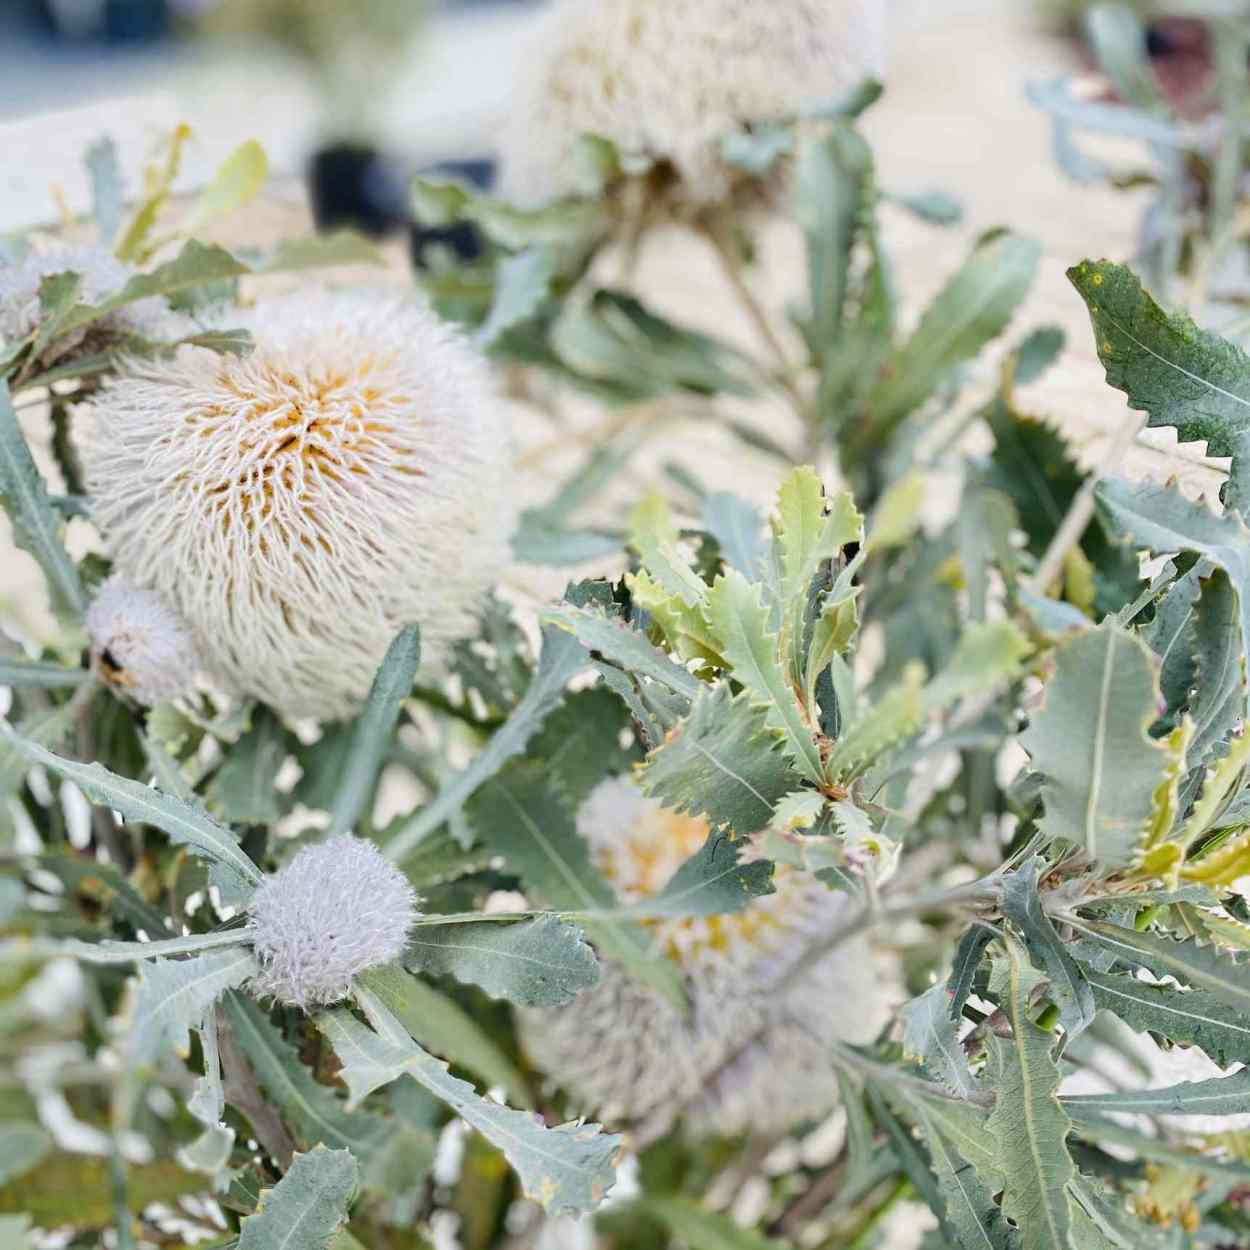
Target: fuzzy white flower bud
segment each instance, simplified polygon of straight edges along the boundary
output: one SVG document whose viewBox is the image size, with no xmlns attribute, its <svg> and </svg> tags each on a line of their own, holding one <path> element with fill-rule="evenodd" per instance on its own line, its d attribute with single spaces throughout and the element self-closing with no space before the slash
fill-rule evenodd
<svg viewBox="0 0 1250 1250">
<path fill-rule="evenodd" d="M 301 849 L 284 867 L 261 883 L 248 907 L 247 933 L 261 969 L 250 984 L 254 994 L 303 1008 L 334 1003 L 349 995 L 352 979 L 361 972 L 390 962 L 402 955 L 412 923 L 417 917 L 417 898 L 406 878 L 368 841 L 345 835 Z"/>
<path fill-rule="evenodd" d="M 289 716 L 346 717 L 362 703 L 391 639 L 405 623 L 419 623 L 427 667 L 468 631 L 478 606 L 509 560 L 514 511 L 504 477 L 509 464 L 507 430 L 485 363 L 456 332 L 402 292 L 312 289 L 262 302 L 227 319 L 251 332 L 255 348 L 241 357 L 185 346 L 169 359 L 138 361 L 79 411 L 89 419 L 81 453 L 94 517 L 120 573 L 165 595 L 194 627 L 210 672 L 225 688 L 263 700 Z"/>
<path fill-rule="evenodd" d="M 111 577 L 101 586 L 86 612 L 85 625 L 90 640 L 93 665 L 103 681 L 140 703 L 150 706 L 188 692 L 200 667 L 197 649 L 185 623 L 157 593 L 134 587 L 118 577 Z"/>
<path fill-rule="evenodd" d="M 59 245 L 30 253 L 15 264 L 0 268 L 0 350 L 21 341 L 37 329 L 43 317 L 40 288 L 46 278 L 65 273 L 77 273 L 81 279 L 79 302 L 97 304 L 121 290 L 135 272 L 103 248 Z M 93 349 L 118 336 L 132 336 L 151 341 L 171 341 L 193 332 L 189 319 L 170 310 L 161 298 L 149 297 L 122 307 L 87 326 L 57 338 L 45 351 L 38 362 L 45 367 L 81 349 Z"/>
<path fill-rule="evenodd" d="M 882 76 L 885 57 L 885 0 L 557 0 L 535 40 L 532 81 L 521 90 L 501 145 L 501 186 L 506 197 L 529 207 L 581 190 L 576 144 L 586 133 L 610 139 L 625 158 L 641 158 L 670 168 L 678 177 L 678 197 L 694 207 L 723 201 L 740 175 L 724 161 L 721 144 L 725 136 L 831 102 L 871 76 Z"/>
<path fill-rule="evenodd" d="M 837 1083 L 828 1055 L 833 1040 L 868 1042 L 888 1019 L 889 977 L 862 938 L 846 942 L 805 969 L 792 986 L 778 990 L 788 972 L 845 919 L 850 900 L 804 874 L 778 866 L 774 891 L 735 914 L 660 921 L 653 926 L 657 942 L 685 975 L 691 1010 L 684 1016 L 664 996 L 606 961 L 599 981 L 562 1010 L 524 1012 L 525 1045 L 541 1067 L 576 1097 L 581 1109 L 609 1120 L 664 1121 L 677 1114 L 692 1135 L 782 1131 L 800 1120 L 820 1115 L 837 1100 Z M 648 799 L 630 779 L 601 782 L 579 809 L 578 830 L 588 841 L 592 858 L 623 902 L 635 902 L 657 893 L 707 838 L 708 824 L 673 812 Z"/>
</svg>

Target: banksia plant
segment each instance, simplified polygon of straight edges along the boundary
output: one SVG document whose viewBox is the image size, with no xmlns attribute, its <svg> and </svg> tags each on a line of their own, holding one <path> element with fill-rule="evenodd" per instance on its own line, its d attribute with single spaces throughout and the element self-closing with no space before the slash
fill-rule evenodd
<svg viewBox="0 0 1250 1250">
<path fill-rule="evenodd" d="M 247 934 L 260 967 L 249 987 L 258 995 L 302 1008 L 332 1004 L 346 998 L 356 975 L 400 958 L 417 912 L 415 892 L 402 874 L 369 842 L 346 834 L 302 849 L 284 866 L 261 883 L 248 906 Z"/>
<path fill-rule="evenodd" d="M 533 1059 L 572 1095 L 578 1109 L 617 1122 L 642 1122 L 653 1133 L 679 1115 L 689 1134 L 780 1133 L 800 1121 L 818 1118 L 837 1098 L 836 1072 L 829 1056 L 833 1041 L 869 1042 L 889 1017 L 889 977 L 864 940 L 851 940 L 822 956 L 812 952 L 847 919 L 850 904 L 804 873 L 779 867 L 774 889 L 735 914 L 650 921 L 654 941 L 680 969 L 690 1000 L 686 1011 L 621 968 L 605 963 L 599 981 L 560 1011 L 526 1013 L 524 1037 Z M 645 905 L 708 840 L 709 823 L 665 809 L 626 777 L 602 781 L 579 808 L 576 825 L 596 865 L 624 905 Z"/>
<path fill-rule="evenodd" d="M 93 515 L 120 576 L 162 595 L 193 627 L 210 673 L 229 690 L 261 699 L 290 716 L 343 717 L 360 705 L 391 638 L 404 623 L 420 624 L 427 658 L 434 660 L 467 631 L 479 605 L 508 560 L 512 517 L 503 485 L 509 440 L 485 365 L 456 333 L 410 299 L 385 292 L 333 292 L 318 288 L 267 300 L 230 320 L 251 331 L 255 348 L 241 358 L 187 346 L 168 359 L 139 362 L 106 384 L 81 414 L 89 426 L 81 449 Z"/>
<path fill-rule="evenodd" d="M 579 141 L 587 134 L 610 141 L 626 169 L 648 170 L 649 190 L 682 211 L 693 212 L 726 202 L 738 192 L 759 195 L 751 174 L 725 159 L 725 139 L 750 134 L 754 126 L 787 119 L 832 103 L 884 69 L 885 5 L 878 0 L 779 0 L 763 5 L 750 0 L 676 0 L 660 5 L 647 0 L 561 0 L 547 16 L 532 71 L 503 139 L 501 186 L 504 196 L 529 207 L 585 190 L 585 166 L 578 156 Z"/>
<path fill-rule="evenodd" d="M 185 622 L 168 605 L 158 593 L 133 587 L 115 576 L 103 583 L 86 612 L 85 625 L 91 644 L 93 667 L 105 683 L 141 704 L 150 705 L 188 693 L 200 668 L 198 651 Z"/>
<path fill-rule="evenodd" d="M 16 264 L 0 267 L 0 354 L 37 331 L 45 315 L 39 292 L 45 281 L 60 274 L 77 274 L 80 280 L 77 303 L 97 304 L 121 291 L 135 272 L 102 247 L 57 245 L 32 251 Z M 71 333 L 62 334 L 42 352 L 38 364 L 46 368 L 74 354 L 97 350 L 133 339 L 154 342 L 169 342 L 193 332 L 193 322 L 170 309 L 163 299 L 154 296 L 131 302 Z"/>
</svg>

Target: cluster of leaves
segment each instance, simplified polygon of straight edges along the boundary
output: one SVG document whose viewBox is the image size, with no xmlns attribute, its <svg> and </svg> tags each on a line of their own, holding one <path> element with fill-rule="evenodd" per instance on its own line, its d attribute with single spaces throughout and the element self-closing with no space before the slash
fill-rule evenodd
<svg viewBox="0 0 1250 1250">
<path fill-rule="evenodd" d="M 1108 91 L 1097 101 L 1069 77 L 1029 84 L 1029 97 L 1052 119 L 1055 158 L 1065 174 L 1079 184 L 1103 183 L 1126 191 L 1149 187 L 1155 192 L 1142 218 L 1139 245 L 1140 266 L 1150 286 L 1165 296 L 1182 300 L 1200 317 L 1208 302 L 1221 306 L 1225 317 L 1243 314 L 1247 295 L 1235 275 L 1234 257 L 1244 246 L 1245 115 L 1250 92 L 1244 72 L 1250 37 L 1243 14 L 1220 6 L 1196 6 L 1191 20 L 1204 22 L 1213 80 L 1183 99 L 1170 96 L 1151 61 L 1142 6 L 1117 1 L 1091 4 L 1083 15 L 1084 31 Z M 1117 168 L 1081 149 L 1078 134 L 1121 136 L 1143 146 L 1148 163 Z"/>
<path fill-rule="evenodd" d="M 25 442 L 15 403 L 51 397 L 58 412 L 113 365 L 108 354 L 39 375 L 41 348 L 128 300 L 154 295 L 226 299 L 241 276 L 343 256 L 348 243 L 289 244 L 267 260 L 187 241 L 171 261 L 151 231 L 169 187 L 149 195 L 132 258 L 148 265 L 109 305 L 83 307 L 75 274 L 46 281 L 42 325 L 0 365 L 0 492 L 17 540 L 41 565 L 72 644 L 0 661 L 11 699 L 0 762 L 0 1232 L 68 1226 L 68 1244 L 118 1243 L 425 1247 L 448 1218 L 466 1250 L 533 1237 L 546 1215 L 587 1214 L 614 1247 L 864 1246 L 901 1198 L 932 1208 L 934 1247 L 1051 1250 L 1247 1244 L 1247 1142 L 1240 1132 L 1174 1122 L 1250 1111 L 1244 1073 L 1159 1088 L 1061 1093 L 1063 1078 L 1180 1045 L 1206 1053 L 1219 1069 L 1250 1060 L 1250 913 L 1233 885 L 1250 871 L 1246 658 L 1250 651 L 1250 358 L 1154 303 L 1128 269 L 1097 261 L 1073 269 L 1110 382 L 1159 425 L 1232 460 L 1220 510 L 1169 487 L 1103 481 L 1088 525 L 1065 526 L 1091 485 L 1050 427 L 1020 411 L 1015 388 L 1053 364 L 1061 337 L 1044 329 L 1021 340 L 972 417 L 988 433 L 981 456 L 934 455 L 923 443 L 967 361 L 1002 330 L 1029 282 L 1037 249 L 1005 233 L 986 238 L 907 338 L 898 343 L 870 156 L 847 108 L 812 126 L 761 131 L 738 157 L 761 173 L 792 175 L 809 258 L 801 363 L 761 363 L 659 318 L 632 295 L 592 288 L 590 258 L 615 237 L 612 154 L 599 198 L 523 215 L 448 187 L 419 186 L 420 203 L 477 221 L 494 242 L 484 261 L 434 271 L 430 290 L 499 356 L 625 409 L 676 393 L 705 397 L 775 386 L 793 400 L 807 447 L 837 454 L 852 490 L 832 491 L 813 468 L 787 468 L 770 512 L 686 478 L 679 498 L 646 494 L 618 531 L 571 529 L 570 516 L 622 462 L 619 448 L 602 448 L 520 532 L 518 554 L 557 564 L 624 550 L 624 577 L 573 583 L 531 631 L 495 602 L 442 676 L 424 672 L 415 628 L 397 635 L 357 719 L 309 733 L 258 705 L 219 707 L 207 697 L 142 712 L 95 683 L 74 633 L 102 562 L 73 560 L 63 540 L 68 503 L 52 495 Z M 517 1036 L 513 1009 L 564 1009 L 612 963 L 681 1008 L 688 986 L 652 933 L 656 920 L 732 914 L 770 891 L 774 864 L 815 878 L 850 909 L 818 953 L 869 929 L 902 951 L 907 1001 L 874 1045 L 833 1047 L 848 1133 L 833 1163 L 761 1170 L 759 1142 L 687 1139 L 679 1106 L 662 1136 L 583 1122 L 555 1073 L 535 1072 Z M 255 961 L 241 917 L 262 878 L 311 842 L 350 830 L 374 840 L 420 892 L 422 912 L 402 960 L 358 976 L 349 1000 L 312 1014 L 256 1001 L 247 991 Z M 623 906 L 577 833 L 577 808 L 602 779 L 627 773 L 664 806 L 706 820 L 708 839 L 654 898 Z M 722 1195 L 748 1176 L 764 1188 L 749 1228 L 728 1217 Z M 604 1204 L 627 1144 L 638 1152 L 640 1195 Z M 937 472 L 959 492 L 952 520 L 935 521 L 926 505 Z M 412 811 L 380 821 L 390 780 L 420 797 Z M 78 993 L 58 999 L 57 960 L 79 966 Z M 67 483 L 74 480 L 69 437 L 53 440 Z M 118 219 L 101 177 L 100 225 Z M 458 1166 L 436 1151 L 461 1140 Z"/>
</svg>

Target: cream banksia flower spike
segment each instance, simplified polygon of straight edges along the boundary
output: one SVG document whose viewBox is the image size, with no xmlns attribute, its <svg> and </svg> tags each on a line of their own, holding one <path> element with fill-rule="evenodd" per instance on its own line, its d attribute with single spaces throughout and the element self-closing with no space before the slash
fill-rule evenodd
<svg viewBox="0 0 1250 1250">
<path fill-rule="evenodd" d="M 23 340 L 37 329 L 43 316 L 40 289 L 45 279 L 63 273 L 77 273 L 81 279 L 78 301 L 94 305 L 119 292 L 136 272 L 101 247 L 58 245 L 31 253 L 13 265 L 0 267 L 0 352 Z M 157 296 L 133 302 L 76 331 L 59 337 L 45 350 L 38 363 L 45 368 L 68 355 L 83 350 L 95 350 L 120 337 L 131 336 L 150 341 L 167 342 L 186 336 L 195 328 L 189 319 L 173 311 Z"/>
<path fill-rule="evenodd" d="M 114 576 L 102 585 L 86 612 L 85 625 L 90 640 L 93 667 L 105 684 L 147 706 L 188 693 L 201 666 L 197 650 L 186 624 L 157 593 L 137 588 Z"/>
<path fill-rule="evenodd" d="M 233 692 L 259 698 L 289 716 L 346 717 L 362 702 L 390 641 L 404 624 L 419 623 L 427 664 L 469 631 L 476 609 L 508 561 L 513 517 L 504 478 L 508 462 L 506 429 L 485 364 L 459 335 L 410 298 L 384 291 L 333 292 L 316 288 L 264 301 L 228 320 L 250 331 L 255 348 L 243 357 L 186 346 L 167 359 L 136 362 L 79 412 L 89 419 L 81 453 L 94 517 L 120 575 L 165 597 L 193 627 L 210 674 Z"/>
<path fill-rule="evenodd" d="M 677 175 L 673 198 L 695 208 L 725 201 L 742 175 L 722 158 L 722 140 L 755 124 L 777 120 L 829 103 L 871 77 L 881 77 L 884 68 L 885 0 L 580 0 L 556 0 L 535 42 L 534 69 L 513 112 L 501 145 L 501 185 L 504 196 L 527 208 L 582 191 L 577 144 L 586 133 L 610 140 L 625 160 L 650 162 Z"/>
<path fill-rule="evenodd" d="M 416 896 L 404 875 L 369 841 L 345 835 L 301 849 L 282 869 L 263 880 L 249 904 L 246 930 L 260 969 L 249 986 L 256 995 L 303 1008 L 327 1005 L 347 997 L 354 977 L 368 969 L 390 963 L 403 953 L 411 926 L 418 916 Z"/>
<path fill-rule="evenodd" d="M 791 987 L 777 991 L 787 973 L 844 920 L 850 901 L 799 871 L 778 866 L 774 893 L 758 898 L 738 914 L 651 921 L 656 941 L 684 973 L 691 1002 L 685 1017 L 664 997 L 605 960 L 600 980 L 560 1011 L 524 1012 L 525 1044 L 539 1065 L 575 1097 L 581 1110 L 610 1120 L 663 1121 L 678 1115 L 693 1135 L 780 1131 L 826 1111 L 837 1099 L 837 1082 L 828 1056 L 832 1041 L 868 1042 L 879 1031 L 889 1014 L 887 978 L 863 939 L 849 941 L 813 963 Z M 595 863 L 623 903 L 638 903 L 658 893 L 708 836 L 708 824 L 659 806 L 626 777 L 601 782 L 580 807 L 577 824 Z"/>
</svg>

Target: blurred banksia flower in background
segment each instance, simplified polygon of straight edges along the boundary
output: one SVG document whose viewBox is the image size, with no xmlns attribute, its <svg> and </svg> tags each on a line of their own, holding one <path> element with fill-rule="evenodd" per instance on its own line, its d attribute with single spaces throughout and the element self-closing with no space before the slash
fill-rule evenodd
<svg viewBox="0 0 1250 1250">
<path fill-rule="evenodd" d="M 234 693 L 257 697 L 289 716 L 346 717 L 361 703 L 390 641 L 403 624 L 418 622 L 427 659 L 469 631 L 476 608 L 508 560 L 512 518 L 502 486 L 509 455 L 503 418 L 484 363 L 455 332 L 409 298 L 383 291 L 340 293 L 316 288 L 265 301 L 230 321 L 251 331 L 255 348 L 242 358 L 186 346 L 169 359 L 141 362 L 105 386 L 84 412 L 92 419 L 81 450 L 93 514 L 118 572 L 134 584 L 156 590 L 181 612 L 200 640 L 208 672 Z"/>
<path fill-rule="evenodd" d="M 642 167 L 673 211 L 697 212 L 730 199 L 753 178 L 724 159 L 722 144 L 726 136 L 748 132 L 754 125 L 783 119 L 829 104 L 885 70 L 885 0 L 701 0 L 557 0 L 535 49 L 535 67 L 502 143 L 501 185 L 504 196 L 526 207 L 582 192 L 585 169 L 577 154 L 578 141 L 587 134 L 611 141 L 627 167 Z"/>
<path fill-rule="evenodd" d="M 404 875 L 369 841 L 345 835 L 301 849 L 285 866 L 262 882 L 248 907 L 248 933 L 260 970 L 250 983 L 254 994 L 303 1008 L 337 1002 L 349 994 L 352 978 L 368 969 L 390 963 L 402 954 L 411 925 L 417 916 L 416 897 Z"/>
<path fill-rule="evenodd" d="M 81 277 L 77 303 L 97 304 L 122 290 L 135 271 L 115 258 L 107 249 L 88 246 L 57 245 L 32 252 L 14 264 L 0 267 L 0 354 L 37 330 L 44 316 L 39 290 L 46 279 L 68 272 Z M 42 353 L 37 363 L 45 368 L 70 355 L 99 349 L 130 337 L 156 342 L 168 342 L 193 332 L 194 327 L 187 318 L 170 310 L 162 298 L 150 297 L 128 304 L 76 331 L 59 335 Z"/>
<path fill-rule="evenodd" d="M 199 654 L 186 624 L 158 593 L 135 587 L 114 576 L 103 584 L 88 609 L 84 620 L 91 644 L 93 666 L 104 682 L 147 707 L 188 692 L 200 667 Z"/>
<path fill-rule="evenodd" d="M 827 1053 L 833 1040 L 867 1042 L 888 1019 L 889 1001 L 866 941 L 853 939 L 812 962 L 790 988 L 783 981 L 845 918 L 850 901 L 804 874 L 778 866 L 774 893 L 755 899 L 740 913 L 650 921 L 657 942 L 683 971 L 691 1004 L 686 1016 L 657 992 L 605 960 L 600 981 L 559 1011 L 525 1013 L 525 1043 L 538 1064 L 573 1095 L 578 1110 L 612 1119 L 646 1122 L 680 1117 L 692 1135 L 780 1131 L 825 1112 L 836 1100 L 838 1085 Z M 626 777 L 601 782 L 579 809 L 577 824 L 596 864 L 624 904 L 638 903 L 658 893 L 708 838 L 708 824 L 659 806 Z"/>
</svg>

